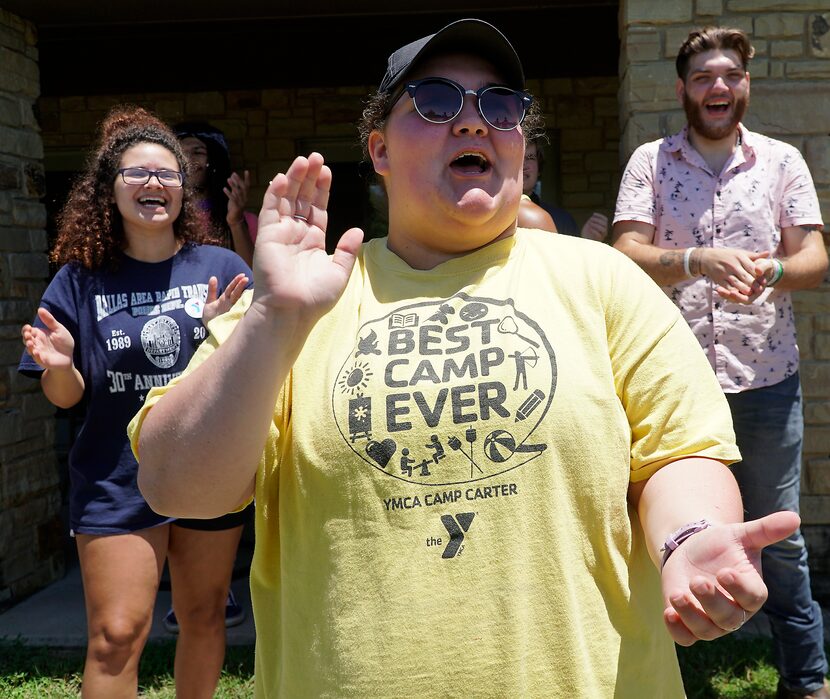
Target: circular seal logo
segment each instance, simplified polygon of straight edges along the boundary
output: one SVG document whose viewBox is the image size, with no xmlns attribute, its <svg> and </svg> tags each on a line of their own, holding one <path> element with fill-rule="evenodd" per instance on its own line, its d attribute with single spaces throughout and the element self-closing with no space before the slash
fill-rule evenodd
<svg viewBox="0 0 830 699">
<path fill-rule="evenodd" d="M 176 363 L 179 354 L 181 343 L 180 331 L 177 323 L 171 318 L 167 316 L 158 316 L 148 321 L 142 329 L 140 337 L 145 354 L 150 361 L 156 366 L 163 369 L 168 369 Z"/>
<path fill-rule="evenodd" d="M 368 465 L 389 476 L 418 484 L 440 486 L 486 479 L 518 467 L 540 456 L 548 445 L 532 436 L 549 407 L 556 387 L 556 363 L 553 349 L 539 324 L 515 308 L 512 301 L 457 295 L 451 298 L 403 306 L 384 316 L 364 323 L 339 372 L 331 393 L 334 417 L 344 441 Z"/>
</svg>

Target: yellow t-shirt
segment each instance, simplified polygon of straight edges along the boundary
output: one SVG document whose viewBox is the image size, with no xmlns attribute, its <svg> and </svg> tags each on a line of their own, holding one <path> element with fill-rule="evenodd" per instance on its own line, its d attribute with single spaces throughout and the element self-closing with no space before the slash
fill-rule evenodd
<svg viewBox="0 0 830 699">
<path fill-rule="evenodd" d="M 628 482 L 642 480 L 670 461 L 693 453 L 732 462 L 738 458 L 728 406 L 700 346 L 669 299 L 632 261 L 606 245 L 521 229 L 516 235 L 427 271 L 412 270 L 378 239 L 365 244 L 341 301 L 314 328 L 281 393 L 256 482 L 256 548 L 250 577 L 257 632 L 256 691 L 257 697 L 683 697 L 673 643 L 663 625 L 659 577 L 646 552 L 642 531 L 626 500 Z M 193 360 L 198 363 L 229 335 L 251 296 L 211 325 L 212 335 Z M 174 384 L 151 392 L 145 411 Z M 134 446 L 142 412 L 130 426 Z"/>
</svg>

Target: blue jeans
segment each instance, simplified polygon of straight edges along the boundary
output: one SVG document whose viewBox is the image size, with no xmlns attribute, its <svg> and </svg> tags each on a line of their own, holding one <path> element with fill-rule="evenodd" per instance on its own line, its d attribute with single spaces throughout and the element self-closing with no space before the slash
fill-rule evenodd
<svg viewBox="0 0 830 699">
<path fill-rule="evenodd" d="M 797 373 L 778 384 L 734 394 L 725 394 L 731 409 L 737 441 L 743 460 L 732 468 L 742 494 L 746 520 L 752 520 L 779 510 L 799 511 L 803 424 L 800 380 Z M 762 573 L 770 595 L 763 608 L 771 624 L 776 665 L 783 683 L 790 688 L 801 688 L 813 691 L 821 687 L 828 668 L 823 648 L 824 639 L 822 614 L 819 605 L 812 599 L 806 546 L 800 529 L 787 539 L 764 549 L 762 557 Z"/>
</svg>

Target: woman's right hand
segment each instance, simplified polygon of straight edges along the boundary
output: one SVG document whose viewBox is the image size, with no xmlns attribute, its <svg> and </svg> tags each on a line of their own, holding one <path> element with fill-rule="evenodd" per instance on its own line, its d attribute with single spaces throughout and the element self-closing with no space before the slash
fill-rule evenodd
<svg viewBox="0 0 830 699">
<path fill-rule="evenodd" d="M 252 308 L 257 308 L 269 315 L 275 311 L 282 315 L 289 314 L 302 321 L 313 323 L 334 305 L 344 290 L 355 261 L 364 233 L 358 228 L 351 228 L 343 234 L 332 257 L 326 253 L 327 208 L 332 176 L 320 153 L 313 153 L 308 158 L 298 156 L 285 173 L 278 173 L 267 188 L 259 218 L 258 234 L 253 263 L 254 289 Z"/>
<path fill-rule="evenodd" d="M 32 358 L 45 369 L 53 371 L 67 371 L 72 369 L 73 361 L 74 339 L 69 331 L 47 310 L 41 307 L 38 311 L 38 316 L 46 328 L 35 327 L 27 324 L 22 327 L 22 336 L 25 347 Z"/>
</svg>

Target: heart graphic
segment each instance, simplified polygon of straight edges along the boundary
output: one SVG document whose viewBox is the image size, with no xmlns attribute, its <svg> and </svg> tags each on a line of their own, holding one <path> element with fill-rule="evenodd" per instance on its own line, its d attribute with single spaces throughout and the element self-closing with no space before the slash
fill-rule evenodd
<svg viewBox="0 0 830 699">
<path fill-rule="evenodd" d="M 383 468 L 386 468 L 391 458 L 394 454 L 396 450 L 396 444 L 394 440 L 387 438 L 380 442 L 374 440 L 368 443 L 366 447 L 367 454 L 377 463 Z"/>
</svg>

